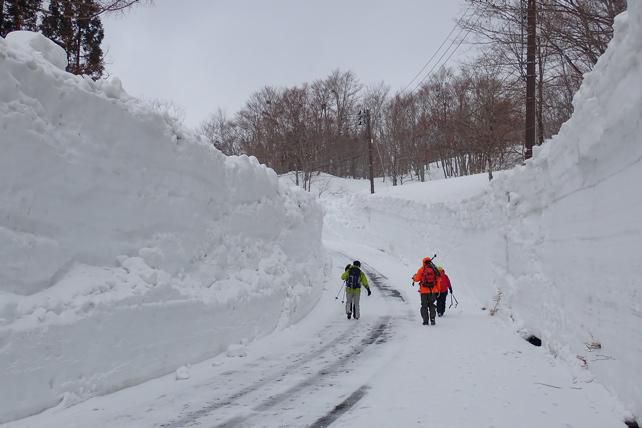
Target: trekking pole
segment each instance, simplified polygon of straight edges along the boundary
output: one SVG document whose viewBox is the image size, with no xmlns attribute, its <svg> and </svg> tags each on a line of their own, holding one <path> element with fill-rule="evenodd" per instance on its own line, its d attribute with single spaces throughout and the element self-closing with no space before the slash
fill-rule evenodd
<svg viewBox="0 0 642 428">
<path fill-rule="evenodd" d="M 346 291 L 346 287 L 343 287 L 343 292 L 344 290 L 341 302 L 343 304 L 345 303 Z"/>
<path fill-rule="evenodd" d="M 456 298 L 453 293 L 450 293 L 451 297 L 451 303 L 449 307 L 449 310 L 453 305 L 453 300 L 454 298 L 454 303 L 455 309 L 458 305 L 458 302 Z"/>
<path fill-rule="evenodd" d="M 336 296 L 335 295 L 335 300 L 338 300 L 338 297 L 341 292 L 342 291 L 344 286 L 345 286 L 345 280 L 342 285 L 340 287 Z"/>
</svg>

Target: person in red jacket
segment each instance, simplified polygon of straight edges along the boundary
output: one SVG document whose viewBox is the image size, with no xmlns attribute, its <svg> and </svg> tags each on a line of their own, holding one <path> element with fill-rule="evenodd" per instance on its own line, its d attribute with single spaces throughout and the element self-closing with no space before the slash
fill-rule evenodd
<svg viewBox="0 0 642 428">
<path fill-rule="evenodd" d="M 437 296 L 437 284 L 439 275 L 439 271 L 433 263 L 430 257 L 425 257 L 421 266 L 412 278 L 413 282 L 419 282 L 419 292 L 421 296 L 421 307 L 420 311 L 423 321 L 423 325 L 435 325 L 435 311 L 436 313 L 435 303 Z"/>
<path fill-rule="evenodd" d="M 450 280 L 442 266 L 438 266 L 438 270 L 440 274 L 437 283 L 437 289 L 438 293 L 436 305 L 437 314 L 440 318 L 444 315 L 446 306 L 446 301 L 448 293 L 452 293 L 452 286 Z"/>
</svg>

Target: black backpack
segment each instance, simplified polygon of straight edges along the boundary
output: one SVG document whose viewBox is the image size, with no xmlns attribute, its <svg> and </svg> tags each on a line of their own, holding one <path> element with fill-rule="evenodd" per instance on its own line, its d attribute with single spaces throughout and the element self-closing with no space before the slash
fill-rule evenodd
<svg viewBox="0 0 642 428">
<path fill-rule="evenodd" d="M 346 287 L 356 289 L 361 287 L 360 279 L 361 271 L 358 267 L 354 266 L 351 266 L 348 271 L 348 277 L 346 281 Z"/>
</svg>

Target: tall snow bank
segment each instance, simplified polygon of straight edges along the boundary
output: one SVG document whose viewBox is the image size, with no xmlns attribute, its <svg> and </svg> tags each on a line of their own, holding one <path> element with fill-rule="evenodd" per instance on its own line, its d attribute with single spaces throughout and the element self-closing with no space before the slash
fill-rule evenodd
<svg viewBox="0 0 642 428">
<path fill-rule="evenodd" d="M 318 299 L 325 261 L 321 245 L 322 210 L 307 194 L 281 185 L 274 172 L 248 157 L 229 158 L 185 132 L 169 118 L 149 111 L 143 104 L 127 95 L 117 79 L 96 82 L 66 73 L 60 49 L 40 34 L 20 32 L 0 41 L 0 313 L 0 422 L 18 418 L 57 404 L 64 396 L 65 404 L 125 387 L 217 354 L 239 340 L 255 338 L 301 318 Z"/>
<path fill-rule="evenodd" d="M 642 209 L 642 40 L 642 3 L 629 1 L 629 11 L 616 18 L 614 39 L 591 73 L 587 74 L 574 100 L 574 114 L 557 136 L 546 142 L 533 161 L 494 182 L 495 197 L 506 201 L 504 208 L 508 220 L 499 232 L 506 250 L 496 255 L 495 265 L 500 267 L 497 284 L 508 291 L 509 303 L 525 327 L 540 335 L 551 348 L 574 359 L 578 356 L 588 361 L 589 370 L 603 383 L 614 391 L 638 416 L 642 418 L 642 385 L 638 375 L 642 370 Z M 601 349 L 590 349 L 593 342 L 601 344 Z"/>
<path fill-rule="evenodd" d="M 575 113 L 556 137 L 546 142 L 527 164 L 501 174 L 488 185 L 483 176 L 410 186 L 388 189 L 375 196 L 349 195 L 340 200 L 329 198 L 326 220 L 333 230 L 354 234 L 356 241 L 373 246 L 409 265 L 409 276 L 423 256 L 438 252 L 438 261 L 449 271 L 456 290 L 464 287 L 487 305 L 499 297 L 500 312 L 516 321 L 520 330 L 540 336 L 550 351 L 576 366 L 577 382 L 597 380 L 612 390 L 637 417 L 642 417 L 642 323 L 642 66 L 642 3 L 629 1 L 629 11 L 616 19 L 615 38 L 592 72 L 587 75 L 574 101 Z M 346 213 L 354 213 L 366 221 L 355 224 L 346 219 Z"/>
</svg>

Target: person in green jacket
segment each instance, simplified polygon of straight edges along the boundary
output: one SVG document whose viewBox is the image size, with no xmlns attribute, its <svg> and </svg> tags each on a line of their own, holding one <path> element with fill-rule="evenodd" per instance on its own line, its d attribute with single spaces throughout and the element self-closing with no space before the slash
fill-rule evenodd
<svg viewBox="0 0 642 428">
<path fill-rule="evenodd" d="M 346 310 L 347 318 L 350 319 L 353 314 L 355 319 L 359 319 L 360 315 L 360 306 L 359 306 L 361 287 L 362 285 L 367 291 L 369 297 L 371 292 L 366 276 L 360 269 L 361 265 L 360 261 L 355 261 L 350 265 L 346 266 L 345 270 L 341 277 L 341 279 L 345 281 L 346 293 Z"/>
</svg>

